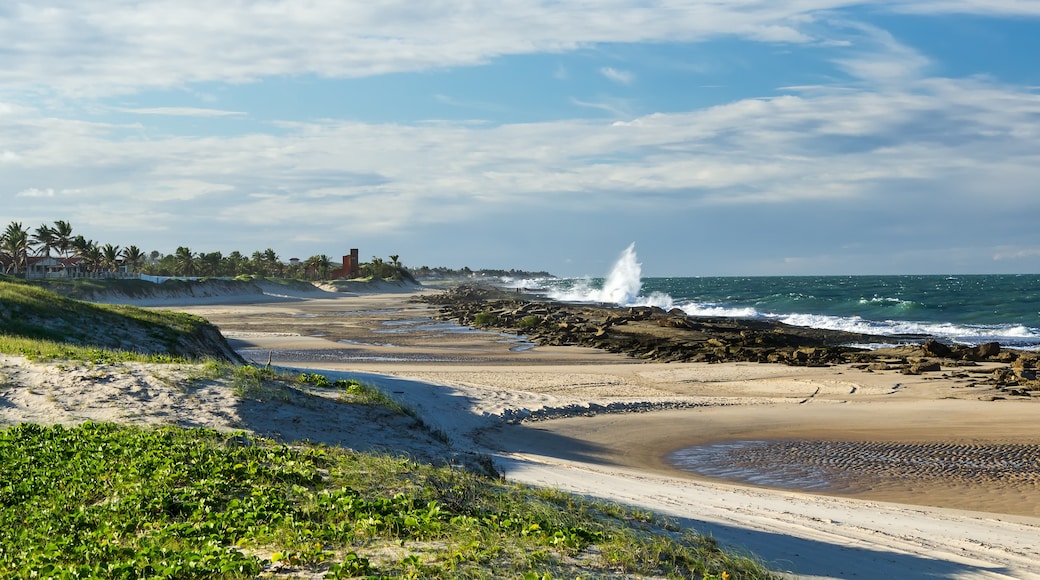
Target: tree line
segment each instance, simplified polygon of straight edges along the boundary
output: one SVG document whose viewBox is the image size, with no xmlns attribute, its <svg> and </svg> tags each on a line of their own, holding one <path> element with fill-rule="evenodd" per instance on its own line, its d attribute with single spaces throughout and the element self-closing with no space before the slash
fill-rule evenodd
<svg viewBox="0 0 1040 580">
<path fill-rule="evenodd" d="M 31 231 L 18 222 L 10 222 L 0 237 L 0 260 L 4 273 L 17 275 L 27 273 L 31 256 L 60 258 L 64 265 L 74 257 L 83 271 L 94 274 L 114 273 L 121 271 L 159 276 L 237 277 L 246 275 L 320 280 L 329 279 L 332 272 L 341 268 L 342 264 L 335 262 L 327 255 L 315 255 L 303 260 L 284 263 L 273 249 L 257 250 L 248 256 L 236 250 L 226 255 L 220 252 L 196 252 L 185 246 L 178 247 L 174 253 L 165 255 L 157 251 L 145 252 L 135 245 L 122 247 L 108 243 L 102 244 L 73 233 L 70 223 L 59 219 L 52 224 L 43 224 Z M 389 263 L 374 256 L 371 262 L 359 264 L 359 276 L 385 279 L 403 279 L 411 276 L 401 265 L 398 255 L 391 255 Z"/>
</svg>

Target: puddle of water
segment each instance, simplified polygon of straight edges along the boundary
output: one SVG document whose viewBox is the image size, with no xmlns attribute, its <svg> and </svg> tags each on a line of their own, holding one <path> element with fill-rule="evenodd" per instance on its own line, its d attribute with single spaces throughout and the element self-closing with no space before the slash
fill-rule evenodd
<svg viewBox="0 0 1040 580">
<path fill-rule="evenodd" d="M 768 460 L 768 448 L 778 442 L 753 440 L 723 442 L 687 448 L 672 453 L 667 459 L 679 469 L 703 476 L 757 485 L 815 491 L 831 489 L 835 483 L 833 475 L 827 470 L 814 466 L 780 461 L 772 462 Z"/>
</svg>

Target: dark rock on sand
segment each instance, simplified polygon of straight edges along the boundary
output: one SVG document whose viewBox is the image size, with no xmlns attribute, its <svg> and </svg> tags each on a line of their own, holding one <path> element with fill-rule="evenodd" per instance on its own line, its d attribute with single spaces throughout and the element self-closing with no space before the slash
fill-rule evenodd
<svg viewBox="0 0 1040 580">
<path fill-rule="evenodd" d="M 844 332 L 791 326 L 772 321 L 688 316 L 677 310 L 667 311 L 654 307 L 621 307 L 602 305 L 568 304 L 531 299 L 490 287 L 463 285 L 439 294 L 423 296 L 419 299 L 441 306 L 440 317 L 471 326 L 483 326 L 524 335 L 537 344 L 587 346 L 653 361 L 710 362 L 738 361 L 769 362 L 803 366 L 820 366 L 853 361 L 872 352 L 851 346 L 856 343 L 887 343 L 891 338 Z"/>
<path fill-rule="evenodd" d="M 996 342 L 976 346 L 948 345 L 927 337 L 910 342 L 904 337 L 889 337 L 792 326 L 773 321 L 689 316 L 677 308 L 669 311 L 653 307 L 623 307 L 587 304 L 565 304 L 484 285 L 461 285 L 441 293 L 424 295 L 417 299 L 440 306 L 439 318 L 463 324 L 523 335 L 538 345 L 570 345 L 590 347 L 657 362 L 755 362 L 807 366 L 824 366 L 847 363 L 867 372 L 892 371 L 914 374 L 939 372 L 945 367 L 970 368 L 982 362 L 1009 363 L 1010 368 L 982 370 L 979 384 L 1006 391 L 1040 392 L 1040 382 L 1036 381 L 1037 354 L 1004 349 Z M 892 345 L 872 350 L 859 348 L 854 344 Z"/>
</svg>

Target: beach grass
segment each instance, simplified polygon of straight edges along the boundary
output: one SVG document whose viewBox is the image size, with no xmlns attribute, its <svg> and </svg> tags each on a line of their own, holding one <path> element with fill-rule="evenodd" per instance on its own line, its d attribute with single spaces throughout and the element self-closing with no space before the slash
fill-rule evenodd
<svg viewBox="0 0 1040 580">
<path fill-rule="evenodd" d="M 229 348 L 216 348 L 224 345 L 218 331 L 208 322 L 200 317 L 184 313 L 151 310 L 129 306 L 95 304 L 66 297 L 36 285 L 13 281 L 0 280 L 0 351 L 40 358 L 69 358 L 89 360 L 99 353 L 106 353 L 103 358 L 140 356 L 144 361 L 157 362 L 164 358 L 180 360 L 204 359 L 208 357 L 228 358 Z"/>
<path fill-rule="evenodd" d="M 706 577 L 771 578 L 755 561 L 723 552 L 708 538 L 683 531 L 653 516 L 551 490 L 529 488 L 447 467 L 436 467 L 389 455 L 361 454 L 334 447 L 297 443 L 291 445 L 240 433 L 221 433 L 207 429 L 145 428 L 89 422 L 75 427 L 23 424 L 0 432 L 0 506 L 0 577 L 247 578 L 307 574 L 327 577 L 522 578 Z"/>
</svg>

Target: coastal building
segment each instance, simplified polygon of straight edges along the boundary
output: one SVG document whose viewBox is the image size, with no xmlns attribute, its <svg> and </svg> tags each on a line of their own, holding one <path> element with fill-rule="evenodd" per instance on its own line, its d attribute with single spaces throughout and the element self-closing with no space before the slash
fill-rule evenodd
<svg viewBox="0 0 1040 580">
<path fill-rule="evenodd" d="M 58 278 L 73 278 L 80 277 L 86 274 L 86 270 L 83 266 L 82 259 L 77 257 L 64 258 L 48 256 L 31 256 L 27 258 L 26 277 L 35 279 Z"/>
<path fill-rule="evenodd" d="M 24 266 L 20 263 L 16 264 L 9 256 L 0 256 L 0 272 L 30 279 L 66 279 L 89 278 L 137 278 L 139 274 L 131 272 L 127 266 L 121 264 L 116 266 L 103 268 L 97 265 L 92 266 L 81 257 L 26 256 Z"/>
<path fill-rule="evenodd" d="M 344 255 L 341 268 L 330 273 L 332 279 L 353 278 L 358 276 L 360 272 L 359 250 L 356 248 L 352 248 L 349 255 Z"/>
</svg>

